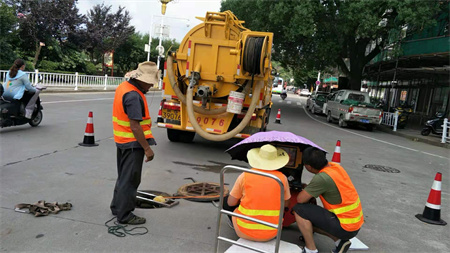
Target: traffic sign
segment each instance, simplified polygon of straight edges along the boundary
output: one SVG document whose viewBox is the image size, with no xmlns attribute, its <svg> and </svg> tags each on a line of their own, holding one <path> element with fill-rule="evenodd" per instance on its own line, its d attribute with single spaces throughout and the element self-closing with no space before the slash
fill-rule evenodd
<svg viewBox="0 0 450 253">
<path fill-rule="evenodd" d="M 321 84 L 320 83 L 320 81 L 318 80 L 314 83 L 317 85 Z"/>
</svg>

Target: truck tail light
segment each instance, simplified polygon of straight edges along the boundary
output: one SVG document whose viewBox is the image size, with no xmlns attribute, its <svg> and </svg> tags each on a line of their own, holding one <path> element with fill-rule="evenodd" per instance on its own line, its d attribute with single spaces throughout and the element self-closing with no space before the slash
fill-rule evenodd
<svg viewBox="0 0 450 253">
<path fill-rule="evenodd" d="M 353 106 L 349 107 L 348 111 L 349 113 L 353 112 Z"/>
<path fill-rule="evenodd" d="M 164 102 L 163 107 L 163 109 L 174 110 L 179 111 L 180 109 L 180 104 L 171 102 Z"/>
</svg>

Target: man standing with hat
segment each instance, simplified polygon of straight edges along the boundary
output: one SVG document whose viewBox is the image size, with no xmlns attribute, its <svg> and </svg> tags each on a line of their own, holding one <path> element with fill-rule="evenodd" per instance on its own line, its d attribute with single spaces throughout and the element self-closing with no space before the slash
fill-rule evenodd
<svg viewBox="0 0 450 253">
<path fill-rule="evenodd" d="M 249 173 L 242 173 L 236 181 L 233 188 L 225 202 L 224 209 L 257 219 L 276 224 L 278 223 L 280 208 L 280 188 L 277 182 L 271 178 Z M 248 151 L 247 158 L 250 165 L 255 170 L 270 174 L 276 176 L 283 182 L 284 188 L 285 207 L 291 197 L 288 182 L 286 176 L 277 170 L 285 166 L 289 161 L 289 156 L 283 149 L 277 148 L 268 143 L 260 148 L 255 148 Z M 233 216 L 232 221 L 236 234 L 241 238 L 256 241 L 268 241 L 274 238 L 277 234 L 277 230 L 270 227 Z"/>
<path fill-rule="evenodd" d="M 155 63 L 147 61 L 139 64 L 138 68 L 130 73 L 130 79 L 120 84 L 116 89 L 113 106 L 113 122 L 114 138 L 117 149 L 117 166 L 118 176 L 114 190 L 113 197 L 110 207 L 113 214 L 117 216 L 118 222 L 124 224 L 142 224 L 146 222 L 145 218 L 134 215 L 135 204 L 138 186 L 140 185 L 143 161 L 145 156 L 145 162 L 153 161 L 154 155 L 151 145 L 157 145 L 151 131 L 151 119 L 149 112 L 146 98 L 144 94 L 152 87 L 158 83 L 158 70 Z"/>
</svg>

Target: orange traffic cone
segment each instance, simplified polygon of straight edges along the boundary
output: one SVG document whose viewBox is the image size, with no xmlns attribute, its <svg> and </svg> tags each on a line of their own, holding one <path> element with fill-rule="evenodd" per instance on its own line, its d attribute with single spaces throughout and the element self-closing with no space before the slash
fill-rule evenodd
<svg viewBox="0 0 450 253">
<path fill-rule="evenodd" d="M 162 107 L 165 101 L 166 100 L 162 100 L 160 104 L 160 105 L 159 109 L 156 123 L 164 123 L 164 119 L 162 117 Z"/>
<path fill-rule="evenodd" d="M 431 224 L 440 225 L 446 225 L 447 223 L 440 218 L 441 200 L 441 185 L 442 175 L 439 171 L 435 177 L 429 196 L 424 209 L 423 214 L 417 214 L 416 217 L 420 220 L 427 223 Z"/>
<path fill-rule="evenodd" d="M 281 124 L 281 109 L 278 109 L 278 113 L 277 114 L 275 123 L 280 124 Z"/>
<path fill-rule="evenodd" d="M 335 150 L 332 158 L 332 162 L 334 162 L 340 164 L 341 159 L 340 154 L 340 150 L 341 142 L 339 139 L 336 144 Z"/>
<path fill-rule="evenodd" d="M 78 144 L 81 146 L 97 146 L 100 144 L 95 143 L 94 133 L 93 118 L 93 113 L 91 110 L 89 113 L 86 127 L 83 142 Z"/>
</svg>

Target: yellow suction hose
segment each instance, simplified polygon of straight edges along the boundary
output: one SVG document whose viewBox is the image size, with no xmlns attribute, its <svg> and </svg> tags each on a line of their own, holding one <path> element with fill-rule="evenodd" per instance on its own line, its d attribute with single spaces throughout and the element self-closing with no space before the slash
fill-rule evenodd
<svg viewBox="0 0 450 253">
<path fill-rule="evenodd" d="M 249 122 L 256 107 L 259 97 L 259 96 L 255 94 L 259 94 L 262 87 L 262 82 L 258 82 L 256 86 L 255 90 L 253 94 L 250 106 L 245 116 L 238 126 L 237 126 L 231 131 L 227 133 L 219 135 L 209 133 L 202 129 L 198 123 L 195 117 L 194 111 L 194 107 L 198 107 L 193 105 L 193 87 L 188 87 L 186 96 L 187 98 L 186 104 L 187 106 L 187 112 L 190 122 L 197 133 L 204 138 L 211 141 L 224 141 L 232 138 L 243 130 Z"/>
</svg>

